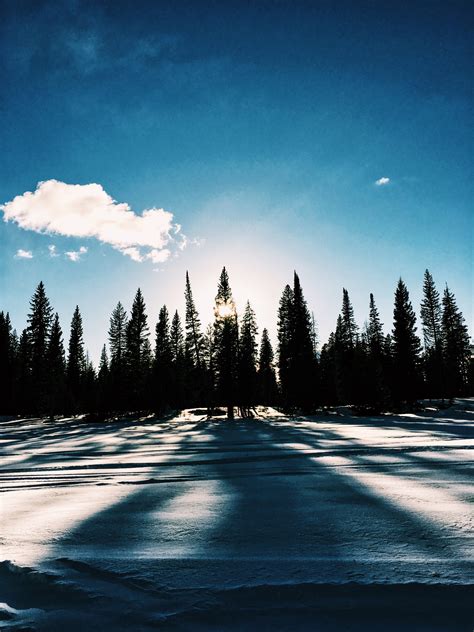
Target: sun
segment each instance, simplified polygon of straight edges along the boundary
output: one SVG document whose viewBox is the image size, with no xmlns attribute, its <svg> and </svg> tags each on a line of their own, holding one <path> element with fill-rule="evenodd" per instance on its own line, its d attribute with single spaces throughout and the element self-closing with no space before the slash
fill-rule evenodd
<svg viewBox="0 0 474 632">
<path fill-rule="evenodd" d="M 235 304 L 229 301 L 227 302 L 223 302 L 217 305 L 215 309 L 218 318 L 223 319 L 234 316 L 236 312 L 235 308 Z"/>
</svg>

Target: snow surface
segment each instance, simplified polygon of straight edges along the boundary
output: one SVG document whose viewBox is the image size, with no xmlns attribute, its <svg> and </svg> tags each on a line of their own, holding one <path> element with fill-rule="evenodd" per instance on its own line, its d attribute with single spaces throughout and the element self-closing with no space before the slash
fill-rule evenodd
<svg viewBox="0 0 474 632">
<path fill-rule="evenodd" d="M 141 419 L 90 424 L 79 418 L 51 422 L 39 419 L 1 422 L 0 582 L 0 628 L 51 630 L 254 630 L 472 630 L 473 574 L 472 450 L 474 446 L 474 400 L 458 400 L 452 408 L 439 412 L 432 405 L 420 414 L 363 418 L 350 416 L 344 408 L 338 415 L 287 418 L 268 408 L 254 420 L 206 420 L 201 411 L 186 411 L 172 420 Z"/>
</svg>

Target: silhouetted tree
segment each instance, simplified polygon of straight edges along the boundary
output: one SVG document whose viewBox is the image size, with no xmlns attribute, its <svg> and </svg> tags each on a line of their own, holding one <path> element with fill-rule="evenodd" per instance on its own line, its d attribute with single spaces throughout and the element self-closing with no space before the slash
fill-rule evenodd
<svg viewBox="0 0 474 632">
<path fill-rule="evenodd" d="M 52 318 L 52 309 L 49 300 L 46 295 L 43 282 L 40 282 L 30 302 L 30 311 L 28 318 L 29 361 L 30 385 L 29 389 L 31 400 L 32 412 L 42 413 L 46 412 L 47 402 L 47 359 L 46 355 Z"/>
<path fill-rule="evenodd" d="M 58 314 L 56 313 L 53 319 L 51 327 L 47 351 L 48 378 L 47 391 L 47 407 L 51 417 L 59 414 L 64 413 L 66 404 L 66 371 L 65 354 L 63 342 L 63 337 Z"/>
<path fill-rule="evenodd" d="M 385 370 L 386 364 L 386 360 L 384 354 L 384 345 L 385 341 L 383 332 L 383 328 L 373 295 L 371 292 L 369 303 L 369 318 L 366 330 L 366 350 L 367 356 L 366 371 L 367 385 L 365 391 L 365 402 L 379 407 L 388 401 L 389 396 L 388 375 Z"/>
<path fill-rule="evenodd" d="M 173 355 L 170 331 L 169 313 L 165 304 L 160 310 L 155 332 L 154 381 L 154 400 L 155 411 L 159 414 L 163 412 L 171 403 L 172 373 L 172 359 Z"/>
<path fill-rule="evenodd" d="M 423 289 L 423 297 L 421 305 L 421 317 L 424 340 L 424 356 L 423 361 L 426 384 L 426 391 L 429 397 L 440 395 L 442 391 L 443 379 L 443 357 L 442 334 L 442 313 L 440 297 L 435 285 L 433 278 L 427 269 L 425 271 Z"/>
<path fill-rule="evenodd" d="M 147 323 L 146 307 L 140 287 L 136 292 L 131 311 L 130 319 L 127 325 L 126 334 L 126 359 L 127 379 L 129 387 L 129 404 L 132 409 L 146 409 L 149 404 L 149 375 L 151 358 L 150 356 L 149 331 Z"/>
<path fill-rule="evenodd" d="M 67 367 L 66 372 L 66 379 L 71 412 L 76 413 L 81 412 L 84 396 L 84 381 L 83 379 L 86 367 L 85 355 L 84 350 L 82 317 L 77 305 L 72 317 L 68 351 Z"/>
<path fill-rule="evenodd" d="M 238 356 L 238 375 L 239 405 L 243 416 L 250 417 L 250 409 L 256 405 L 257 389 L 257 343 L 256 338 L 258 329 L 254 312 L 250 305 L 248 300 L 241 320 Z"/>
<path fill-rule="evenodd" d="M 110 389 L 114 396 L 110 402 L 112 410 L 124 410 L 126 403 L 126 362 L 127 334 L 128 320 L 126 312 L 120 301 L 111 314 L 108 334 L 110 354 L 110 364 L 109 368 L 110 374 Z"/>
<path fill-rule="evenodd" d="M 397 286 L 395 294 L 393 340 L 393 393 L 397 403 L 406 402 L 413 403 L 420 394 L 420 376 L 419 372 L 420 352 L 420 342 L 416 332 L 416 316 L 409 298 L 408 289 L 401 278 Z"/>
<path fill-rule="evenodd" d="M 15 380 L 16 350 L 17 342 L 12 330 L 11 322 L 8 312 L 5 315 L 3 311 L 0 314 L 0 414 L 12 414 L 15 410 L 14 394 Z"/>
<path fill-rule="evenodd" d="M 291 327 L 290 350 L 290 404 L 309 412 L 318 400 L 317 383 L 317 366 L 313 342 L 311 318 L 297 273 L 295 271 L 294 276 L 292 316 L 293 322 Z"/>
<path fill-rule="evenodd" d="M 102 348 L 99 364 L 99 369 L 97 375 L 97 400 L 98 408 L 101 413 L 108 412 L 114 409 L 114 401 L 113 403 L 114 392 L 111 388 L 111 374 L 107 352 L 105 343 Z"/>
<path fill-rule="evenodd" d="M 218 284 L 218 291 L 216 296 L 214 312 L 215 316 L 214 325 L 214 367 L 216 379 L 216 391 L 218 399 L 227 407 L 227 415 L 229 419 L 233 419 L 233 409 L 237 396 L 236 386 L 237 378 L 238 336 L 238 326 L 237 315 L 227 272 L 224 266 Z"/>
<path fill-rule="evenodd" d="M 467 393 L 469 382 L 470 358 L 471 353 L 470 348 L 470 341 L 467 328 L 463 316 L 456 303 L 455 296 L 446 285 L 443 296 L 442 302 L 443 306 L 442 319 L 442 340 L 444 361 L 446 369 L 445 376 L 446 391 L 449 398 Z"/>
<path fill-rule="evenodd" d="M 265 406 L 273 406 L 277 403 L 278 395 L 278 390 L 274 365 L 274 355 L 273 350 L 267 329 L 265 328 L 262 332 L 259 355 L 257 378 L 258 378 L 258 401 Z"/>
<path fill-rule="evenodd" d="M 284 406 L 289 406 L 291 397 L 291 377 L 292 343 L 294 323 L 293 308 L 293 289 L 287 284 L 284 289 L 279 303 L 278 320 L 278 370 L 282 401 Z"/>
<path fill-rule="evenodd" d="M 172 373 L 172 402 L 174 407 L 179 408 L 183 407 L 186 395 L 185 390 L 185 357 L 184 336 L 178 311 L 175 311 L 171 324 L 170 331 L 171 351 Z"/>
</svg>

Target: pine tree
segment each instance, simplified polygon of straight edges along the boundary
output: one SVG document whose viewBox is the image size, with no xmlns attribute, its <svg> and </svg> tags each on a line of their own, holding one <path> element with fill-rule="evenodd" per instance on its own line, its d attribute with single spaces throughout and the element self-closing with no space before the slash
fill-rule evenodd
<svg viewBox="0 0 474 632">
<path fill-rule="evenodd" d="M 218 285 L 218 290 L 215 301 L 214 342 L 214 366 L 216 378 L 216 390 L 218 398 L 227 408 L 227 415 L 229 419 L 233 419 L 233 408 L 237 394 L 236 389 L 238 346 L 238 326 L 237 315 L 226 269 L 224 267 L 221 273 Z"/>
<path fill-rule="evenodd" d="M 203 336 L 201 330 L 201 325 L 198 312 L 195 306 L 188 272 L 186 272 L 185 300 L 186 306 L 185 326 L 186 332 L 185 345 L 187 357 L 191 360 L 193 367 L 200 368 L 202 364 L 203 346 Z"/>
<path fill-rule="evenodd" d="M 47 382 L 47 360 L 46 356 L 49 336 L 52 319 L 52 309 L 49 300 L 46 295 L 43 282 L 40 282 L 30 302 L 30 312 L 28 316 L 28 331 L 29 349 L 30 355 L 28 364 L 30 369 L 30 391 L 32 411 L 39 413 L 45 412 L 47 404 L 46 400 Z"/>
<path fill-rule="evenodd" d="M 84 350 L 83 331 L 82 317 L 77 305 L 72 317 L 67 360 L 66 377 L 68 391 L 71 409 L 74 414 L 80 412 L 83 404 L 84 394 L 84 384 L 83 379 L 86 367 L 86 362 Z"/>
<path fill-rule="evenodd" d="M 343 299 L 341 315 L 343 328 L 342 329 L 343 341 L 346 349 L 350 350 L 354 348 L 358 337 L 358 328 L 354 316 L 354 312 L 347 289 L 343 288 Z"/>
<path fill-rule="evenodd" d="M 189 405 L 203 404 L 204 398 L 209 394 L 207 379 L 207 372 L 204 357 L 204 349 L 205 341 L 201 329 L 201 325 L 198 312 L 195 306 L 188 272 L 186 272 L 185 299 L 186 308 L 185 321 L 185 338 L 184 379 L 186 387 L 186 397 Z"/>
<path fill-rule="evenodd" d="M 420 353 L 420 342 L 416 334 L 416 316 L 409 298 L 409 294 L 405 283 L 400 279 L 397 286 L 395 294 L 393 340 L 393 392 L 397 403 L 404 402 L 413 403 L 419 395 L 420 391 L 419 357 Z"/>
<path fill-rule="evenodd" d="M 186 397 L 185 388 L 185 362 L 184 337 L 181 322 L 178 312 L 176 310 L 171 323 L 170 331 L 171 349 L 172 375 L 173 382 L 172 389 L 172 402 L 174 407 L 179 408 L 183 406 Z"/>
<path fill-rule="evenodd" d="M 112 400 L 111 379 L 111 375 L 108 356 L 105 343 L 102 348 L 99 364 L 99 368 L 97 376 L 97 384 L 98 406 L 99 411 L 102 413 L 110 411 L 113 404 Z"/>
<path fill-rule="evenodd" d="M 258 329 L 254 312 L 250 305 L 249 301 L 247 301 L 241 323 L 238 356 L 238 378 L 239 400 L 242 416 L 246 417 L 250 416 L 250 409 L 256 405 L 257 389 L 257 345 L 256 338 Z"/>
<path fill-rule="evenodd" d="M 435 285 L 433 278 L 427 269 L 425 271 L 423 289 L 423 299 L 421 305 L 421 317 L 424 339 L 424 366 L 426 382 L 427 394 L 431 397 L 441 394 L 443 383 L 443 372 L 442 323 L 442 313 L 440 297 Z"/>
<path fill-rule="evenodd" d="M 384 343 L 383 325 L 380 320 L 379 312 L 376 306 L 373 294 L 371 292 L 369 303 L 369 319 L 366 330 L 366 347 L 367 363 L 366 367 L 367 371 L 366 375 L 367 383 L 365 390 L 365 402 L 372 405 L 380 408 L 382 404 L 386 402 L 389 396 L 388 385 L 388 377 L 385 372 Z"/>
<path fill-rule="evenodd" d="M 33 406 L 31 374 L 31 368 L 30 364 L 31 356 L 31 349 L 28 328 L 25 328 L 22 332 L 19 340 L 17 358 L 17 383 L 16 398 L 17 412 L 22 413 L 31 413 Z"/>
<path fill-rule="evenodd" d="M 64 408 L 66 404 L 66 392 L 65 387 L 66 375 L 65 350 L 64 352 L 63 336 L 57 312 L 53 319 L 51 327 L 47 351 L 48 379 L 47 391 L 48 399 L 48 409 L 51 417 L 64 412 Z"/>
<path fill-rule="evenodd" d="M 283 404 L 288 407 L 290 400 L 290 376 L 291 354 L 291 349 L 294 325 L 293 310 L 293 291 L 289 285 L 286 285 L 284 289 L 280 300 L 278 316 L 278 367 L 279 379 Z"/>
<path fill-rule="evenodd" d="M 172 361 L 173 355 L 170 330 L 169 314 L 165 304 L 160 310 L 158 320 L 155 331 L 156 335 L 155 340 L 154 375 L 154 401 L 155 411 L 159 414 L 163 413 L 171 403 L 172 375 Z"/>
<path fill-rule="evenodd" d="M 363 345 L 360 344 L 357 325 L 355 321 L 354 312 L 347 289 L 343 288 L 343 296 L 341 313 L 337 321 L 335 337 L 336 387 L 339 403 L 361 404 L 364 398 L 364 387 L 365 357 Z"/>
<path fill-rule="evenodd" d="M 262 332 L 259 355 L 257 379 L 258 377 L 258 401 L 265 406 L 273 406 L 277 403 L 278 391 L 274 365 L 274 355 L 273 350 L 267 329 L 265 328 Z"/>
<path fill-rule="evenodd" d="M 14 412 L 14 381 L 16 352 L 14 339 L 9 314 L 2 311 L 0 314 L 0 414 L 10 414 Z"/>
<path fill-rule="evenodd" d="M 290 403 L 307 411 L 313 408 L 318 399 L 317 388 L 317 377 L 316 373 L 317 367 L 312 336 L 311 318 L 296 271 L 294 277 L 292 314 L 293 322 L 290 341 Z"/>
<path fill-rule="evenodd" d="M 148 388 L 149 390 L 150 349 L 148 341 L 149 333 L 145 304 L 140 287 L 136 293 L 132 306 L 131 313 L 126 332 L 126 358 L 127 378 L 129 386 L 129 403 L 130 407 L 136 410 L 146 410 L 149 404 Z"/>
<path fill-rule="evenodd" d="M 124 410 L 126 406 L 126 365 L 127 333 L 128 321 L 127 314 L 121 302 L 118 303 L 111 315 L 108 334 L 110 354 L 110 393 L 114 395 L 110 400 L 110 405 L 112 410 Z"/>
<path fill-rule="evenodd" d="M 442 302 L 443 306 L 442 319 L 442 341 L 444 361 L 446 369 L 446 384 L 447 394 L 451 399 L 456 396 L 465 394 L 467 390 L 469 382 L 470 358 L 470 341 L 467 327 L 466 327 L 463 315 L 457 306 L 455 297 L 446 285 L 443 296 Z"/>
</svg>

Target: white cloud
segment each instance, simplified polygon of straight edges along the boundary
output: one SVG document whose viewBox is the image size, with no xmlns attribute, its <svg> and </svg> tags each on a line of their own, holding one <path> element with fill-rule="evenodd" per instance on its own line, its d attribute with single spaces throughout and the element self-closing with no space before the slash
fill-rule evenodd
<svg viewBox="0 0 474 632">
<path fill-rule="evenodd" d="M 382 177 L 375 181 L 375 185 L 377 186 L 381 186 L 388 185 L 390 182 L 391 181 L 389 177 Z"/>
<path fill-rule="evenodd" d="M 85 238 L 91 237 L 109 245 L 136 261 L 143 261 L 147 259 L 163 261 L 169 257 L 169 250 L 164 247 L 173 242 L 181 243 L 185 237 L 180 231 L 180 225 L 173 222 L 173 213 L 157 208 L 146 209 L 140 214 L 136 214 L 127 203 L 118 203 L 106 192 L 100 184 L 72 185 L 54 179 L 39 183 L 34 192 L 27 192 L 0 206 L 3 211 L 5 221 L 13 221 L 22 228 L 40 233 L 53 234 Z M 174 236 L 179 234 L 179 240 Z"/>
<path fill-rule="evenodd" d="M 82 255 L 86 254 L 88 250 L 85 246 L 81 246 L 78 251 L 68 251 L 64 253 L 66 257 L 70 259 L 71 261 L 75 262 L 79 261 Z"/>
<path fill-rule="evenodd" d="M 15 258 L 20 259 L 32 259 L 33 257 L 32 251 L 22 249 L 18 249 L 15 255 Z"/>
<path fill-rule="evenodd" d="M 50 257 L 55 258 L 53 257 L 58 257 L 60 256 L 55 245 L 54 244 L 50 244 L 49 246 L 48 244 L 48 249 Z"/>
</svg>

